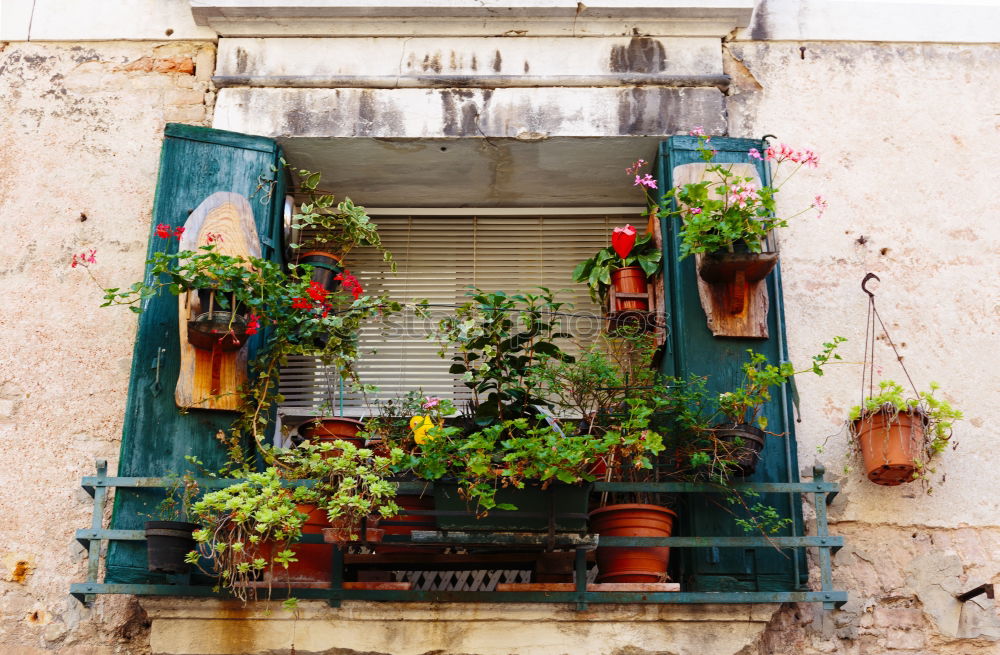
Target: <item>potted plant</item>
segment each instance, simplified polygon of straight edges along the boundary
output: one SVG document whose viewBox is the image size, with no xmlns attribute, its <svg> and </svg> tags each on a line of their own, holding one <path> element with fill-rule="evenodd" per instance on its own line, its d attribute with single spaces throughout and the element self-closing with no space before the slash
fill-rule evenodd
<svg viewBox="0 0 1000 655">
<path fill-rule="evenodd" d="M 602 437 L 607 446 L 605 480 L 623 482 L 658 482 L 659 468 L 655 463 L 657 457 L 664 449 L 662 434 L 652 425 L 652 417 L 663 405 L 663 398 L 648 394 L 630 395 L 625 401 L 624 416 L 613 423 Z M 656 500 L 651 494 L 632 492 L 629 498 L 620 499 L 628 502 L 608 502 L 608 496 L 602 496 L 600 506 L 589 513 L 590 531 L 603 536 L 670 537 L 677 514 Z M 597 550 L 598 582 L 662 582 L 666 580 L 669 560 L 669 547 L 617 547 L 599 546 Z M 664 388 L 656 387 L 653 393 L 659 393 Z"/>
<path fill-rule="evenodd" d="M 659 481 L 663 472 L 658 459 L 665 449 L 664 435 L 677 430 L 667 416 L 682 405 L 651 365 L 655 344 L 652 336 L 628 329 L 614 335 L 606 335 L 583 351 L 574 362 L 545 361 L 535 369 L 539 389 L 555 404 L 557 413 L 575 417 L 571 423 L 594 445 L 587 472 L 605 481 L 638 483 Z M 600 495 L 598 506 L 589 512 L 589 531 L 604 536 L 670 536 L 676 515 L 657 494 L 632 491 Z M 666 577 L 669 549 L 664 547 L 615 547 L 599 546 L 597 550 L 599 582 L 662 582 Z"/>
<path fill-rule="evenodd" d="M 693 254 L 707 256 L 701 260 L 700 275 L 709 282 L 730 276 L 738 269 L 753 268 L 757 279 L 766 275 L 777 261 L 776 253 L 762 253 L 764 242 L 772 229 L 787 226 L 789 220 L 815 208 L 821 216 L 828 205 L 820 195 L 808 208 L 783 218 L 776 213 L 775 194 L 801 167 L 818 167 L 818 156 L 811 150 L 796 150 L 783 144 L 766 148 L 763 154 L 755 149 L 749 150 L 750 159 L 775 163 L 774 177 L 776 181 L 782 164 L 788 162 L 796 166 L 782 181 L 761 186 L 755 178 L 737 174 L 733 164 L 713 163 L 717 152 L 711 147 L 711 139 L 699 127 L 690 133 L 699 139 L 698 151 L 702 160 L 707 166 L 701 180 L 674 187 L 662 197 L 673 200 L 675 208 L 666 214 L 680 217 L 681 259 Z"/>
<path fill-rule="evenodd" d="M 520 418 L 496 422 L 470 432 L 454 426 L 431 428 L 423 444 L 404 460 L 418 478 L 434 481 L 435 508 L 446 513 L 438 515 L 438 527 L 447 530 L 468 530 L 547 531 L 551 516 L 556 531 L 581 532 L 585 530 L 589 483 L 595 476 L 589 471 L 605 449 L 603 444 L 585 435 L 563 430 L 537 417 L 532 420 Z"/>
<path fill-rule="evenodd" d="M 850 433 L 856 448 L 862 455 L 868 479 L 880 485 L 894 486 L 923 477 L 932 459 L 945 449 L 951 436 L 953 423 L 964 415 L 945 400 L 934 395 L 940 386 L 931 382 L 930 390 L 909 396 L 900 384 L 892 380 L 884 380 L 879 383 L 879 391 L 865 398 L 863 404 L 853 407 L 849 416 Z"/>
<path fill-rule="evenodd" d="M 338 202 L 333 194 L 318 191 L 321 177 L 319 173 L 301 169 L 293 169 L 300 180 L 299 190 L 307 196 L 307 201 L 300 204 L 298 212 L 292 216 L 291 228 L 306 235 L 306 244 L 292 243 L 291 248 L 304 248 L 297 258 L 298 264 L 308 270 L 312 280 L 331 293 L 337 290 L 342 282 L 347 288 L 352 285 L 350 273 L 344 266 L 344 260 L 352 249 L 358 246 L 375 248 L 381 251 L 385 260 L 395 272 L 395 263 L 390 252 L 382 246 L 377 227 L 371 220 L 364 208 L 354 204 L 348 197 Z"/>
<path fill-rule="evenodd" d="M 156 518 L 146 522 L 144 526 L 147 545 L 147 560 L 149 572 L 175 574 L 187 574 L 191 566 L 186 560 L 187 554 L 196 547 L 193 532 L 200 526 L 189 521 L 191 508 L 199 493 L 199 488 L 194 478 L 189 474 L 178 477 L 175 473 L 167 476 L 170 481 L 165 490 L 166 495 L 157 507 Z"/>
<path fill-rule="evenodd" d="M 663 253 L 656 245 L 651 234 L 638 237 L 636 228 L 630 224 L 613 229 L 610 245 L 598 251 L 594 256 L 579 263 L 571 275 L 575 282 L 587 284 L 594 302 L 604 302 L 609 289 L 614 287 L 616 295 L 615 307 L 609 307 L 609 312 L 636 311 L 649 311 L 647 281 L 659 272 Z M 650 174 L 641 175 L 640 171 L 647 163 L 641 159 L 625 170 L 627 174 L 635 177 L 634 186 L 638 186 L 645 194 L 649 208 L 646 213 L 655 218 L 657 214 L 657 205 L 649 196 L 647 189 L 656 189 L 656 182 Z"/>
<path fill-rule="evenodd" d="M 549 406 L 548 402 L 536 392 L 531 374 L 532 367 L 543 359 L 569 360 L 573 359 L 561 350 L 557 342 L 570 336 L 560 331 L 559 312 L 565 303 L 556 301 L 552 292 L 542 288 L 538 293 L 515 293 L 509 295 L 502 291 L 490 292 L 474 289 L 467 293 L 471 300 L 457 308 L 453 316 L 447 316 L 440 321 L 433 336 L 441 345 L 439 356 L 452 358 L 451 373 L 460 376 L 462 381 L 472 391 L 471 410 L 472 418 L 477 427 L 522 417 L 534 418 L 537 413 L 535 406 Z"/>
<path fill-rule="evenodd" d="M 297 487 L 292 490 L 284 489 L 278 468 L 270 467 L 262 472 L 246 473 L 244 478 L 223 489 L 207 493 L 192 506 L 192 513 L 202 527 L 193 533 L 199 549 L 188 554 L 187 561 L 198 566 L 202 557 L 212 564 L 212 573 L 219 579 L 219 585 L 244 603 L 256 597 L 256 583 L 266 571 L 273 571 L 275 566 L 285 569 L 297 559 L 290 545 L 299 539 L 307 516 L 296 508 L 313 497 L 307 487 Z"/>
<path fill-rule="evenodd" d="M 811 367 L 797 372 L 791 362 L 783 362 L 778 365 L 770 364 L 764 355 L 747 349 L 748 359 L 742 366 L 743 377 L 741 383 L 732 389 L 718 394 L 715 399 L 716 409 L 709 420 L 711 427 L 694 438 L 690 461 L 693 469 L 707 469 L 709 480 L 723 481 L 734 475 L 746 476 L 754 473 L 761 453 L 765 446 L 768 422 L 762 411 L 765 404 L 771 400 L 771 389 L 782 385 L 795 375 L 808 371 L 822 376 L 824 366 L 832 359 L 842 359 L 835 351 L 844 338 L 838 335 L 824 345 L 823 351 L 813 357 Z"/>
<path fill-rule="evenodd" d="M 377 521 L 369 522 L 370 518 L 388 518 L 396 515 L 400 508 L 395 504 L 396 485 L 388 480 L 392 473 L 392 465 L 402 457 L 402 452 L 397 449 L 390 450 L 389 456 L 377 455 L 368 449 L 356 447 L 353 443 L 341 440 L 316 444 L 306 443 L 296 448 L 274 451 L 277 462 L 283 467 L 283 477 L 293 480 L 309 480 L 313 482 L 308 498 L 312 507 L 299 509 L 308 515 L 317 510 L 325 513 L 329 523 L 322 530 L 329 543 L 344 543 L 366 537 L 372 542 L 378 538 L 375 534 L 366 535 Z"/>
</svg>

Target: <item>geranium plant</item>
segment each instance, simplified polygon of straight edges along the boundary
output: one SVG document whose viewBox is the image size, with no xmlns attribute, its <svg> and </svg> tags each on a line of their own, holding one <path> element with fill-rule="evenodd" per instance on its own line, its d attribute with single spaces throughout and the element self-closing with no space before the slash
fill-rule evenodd
<svg viewBox="0 0 1000 655">
<path fill-rule="evenodd" d="M 707 166 L 702 180 L 671 189 L 662 198 L 674 200 L 675 209 L 666 214 L 680 217 L 681 259 L 692 254 L 725 251 L 733 252 L 740 245 L 753 254 L 761 252 L 764 240 L 772 229 L 787 226 L 789 220 L 815 208 L 820 216 L 828 205 L 821 195 L 806 209 L 790 215 L 778 215 L 774 197 L 793 175 L 802 167 L 813 168 L 818 167 L 819 157 L 810 149 L 797 150 L 783 144 L 776 147 L 769 147 L 761 154 L 756 148 L 749 151 L 749 158 L 774 164 L 773 176 L 774 184 L 761 186 L 755 178 L 739 175 L 733 172 L 733 165 L 714 162 L 717 152 L 711 147 L 711 138 L 699 127 L 690 133 L 699 139 L 697 150 L 702 160 Z M 782 164 L 795 165 L 786 176 L 778 182 Z"/>
<path fill-rule="evenodd" d="M 127 288 L 104 288 L 104 305 L 125 305 L 135 312 L 141 312 L 144 300 L 164 292 L 176 295 L 204 288 L 214 289 L 219 309 L 243 311 L 246 315 L 245 324 L 236 326 L 237 311 L 231 311 L 230 323 L 222 327 L 220 337 L 229 337 L 238 348 L 247 338 L 266 328 L 269 337 L 250 364 L 251 383 L 240 391 L 240 412 L 234 422 L 232 434 L 225 439 L 235 469 L 241 468 L 246 457 L 244 436 L 250 435 L 258 445 L 263 446 L 273 407 L 277 399 L 280 368 L 290 355 L 314 356 L 325 365 L 335 367 L 345 376 L 355 381 L 354 365 L 359 356 L 357 334 L 362 324 L 401 310 L 401 305 L 383 296 L 366 296 L 360 282 L 346 270 L 337 276 L 344 282 L 338 292 L 332 292 L 310 279 L 311 267 L 305 266 L 286 270 L 274 262 L 254 257 L 229 256 L 218 252 L 221 235 L 209 235 L 207 244 L 193 251 L 170 252 L 171 240 L 182 235 L 184 227 L 173 228 L 160 224 L 154 234 L 167 244 L 167 248 L 153 253 L 147 262 L 149 276 Z M 360 217 L 363 208 L 354 207 L 353 219 L 325 224 L 331 231 L 327 236 L 349 246 L 370 245 L 381 249 L 375 225 Z M 73 256 L 71 267 L 84 266 L 93 279 L 91 268 L 96 262 L 96 250 L 90 250 Z M 318 184 L 318 174 L 310 174 L 309 185 Z M 313 211 L 307 206 L 304 215 Z M 338 237 L 337 229 L 345 231 Z"/>
</svg>

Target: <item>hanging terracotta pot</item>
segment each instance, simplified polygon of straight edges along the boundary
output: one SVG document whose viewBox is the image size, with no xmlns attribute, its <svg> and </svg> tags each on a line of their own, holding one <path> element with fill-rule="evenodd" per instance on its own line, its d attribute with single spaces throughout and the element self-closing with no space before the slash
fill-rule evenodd
<svg viewBox="0 0 1000 655">
<path fill-rule="evenodd" d="M 865 414 L 853 423 L 853 430 L 857 437 L 869 480 L 879 485 L 894 486 L 912 481 L 919 468 L 916 462 L 923 457 L 924 431 L 924 419 L 920 413 L 896 413 L 894 409 L 882 408 L 873 412 Z"/>
<path fill-rule="evenodd" d="M 337 291 L 341 285 L 341 280 L 334 279 L 344 271 L 341 257 L 324 251 L 309 251 L 301 254 L 298 260 L 299 265 L 306 264 L 314 267 L 310 278 L 330 293 Z"/>
<path fill-rule="evenodd" d="M 640 266 L 632 266 L 617 269 L 611 272 L 611 282 L 615 289 L 617 306 L 612 311 L 649 311 L 648 298 L 617 298 L 617 294 L 641 294 L 646 295 L 648 291 L 646 274 Z"/>
<path fill-rule="evenodd" d="M 765 446 L 765 433 L 755 426 L 744 423 L 737 424 L 726 423 L 715 426 L 713 430 L 715 438 L 723 443 L 729 459 L 735 463 L 737 474 L 744 476 L 752 475 L 755 471 L 760 458 L 760 454 Z"/>
<path fill-rule="evenodd" d="M 364 425 L 361 421 L 346 417 L 321 417 L 313 420 L 299 427 L 299 434 L 312 443 L 332 442 L 338 440 L 346 441 L 360 448 L 365 446 L 365 439 L 356 435 L 363 429 Z"/>
<path fill-rule="evenodd" d="M 669 509 L 657 505 L 639 504 L 618 504 L 596 509 L 590 513 L 590 532 L 601 536 L 648 537 L 670 537 L 676 513 Z M 666 580 L 669 555 L 669 547 L 615 547 L 599 546 L 596 553 L 598 568 L 597 581 L 626 583 L 659 582 Z"/>
</svg>

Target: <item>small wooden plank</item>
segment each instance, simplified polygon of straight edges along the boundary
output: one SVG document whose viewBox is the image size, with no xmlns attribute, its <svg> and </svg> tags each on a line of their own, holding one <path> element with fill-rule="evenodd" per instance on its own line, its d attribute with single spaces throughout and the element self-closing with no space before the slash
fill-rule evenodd
<svg viewBox="0 0 1000 655">
<path fill-rule="evenodd" d="M 586 585 L 586 591 L 591 592 L 680 592 L 680 583 L 592 583 Z M 496 590 L 503 592 L 571 592 L 576 590 L 575 584 L 571 583 L 502 583 L 497 585 Z"/>
<path fill-rule="evenodd" d="M 237 392 L 247 379 L 247 350 L 245 346 L 235 351 L 211 351 L 193 347 L 187 340 L 187 321 L 190 314 L 198 309 L 196 294 L 191 293 L 178 296 L 178 312 L 180 348 L 180 367 L 174 400 L 179 407 L 231 411 L 239 409 L 239 398 Z M 184 224 L 185 231 L 179 240 L 178 249 L 196 251 L 200 247 L 209 244 L 209 235 L 213 235 L 212 239 L 216 252 L 230 256 L 261 257 L 261 247 L 251 206 L 246 196 L 229 192 L 218 192 L 210 195 L 193 211 Z"/>
<path fill-rule="evenodd" d="M 412 582 L 396 582 L 374 581 L 365 581 L 361 582 L 342 582 L 342 588 L 346 590 L 364 590 L 387 591 L 407 591 L 412 590 L 413 586 Z"/>
</svg>

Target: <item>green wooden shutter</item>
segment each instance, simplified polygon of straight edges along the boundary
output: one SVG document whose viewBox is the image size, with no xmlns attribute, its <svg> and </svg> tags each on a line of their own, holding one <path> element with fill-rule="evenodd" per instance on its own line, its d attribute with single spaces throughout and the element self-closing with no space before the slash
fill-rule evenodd
<svg viewBox="0 0 1000 655">
<path fill-rule="evenodd" d="M 140 316 L 132 364 L 118 472 L 122 476 L 160 476 L 173 472 L 181 474 L 191 468 L 184 456 L 195 455 L 212 470 L 225 462 L 225 453 L 214 434 L 229 427 L 234 415 L 228 412 L 194 410 L 182 414 L 173 402 L 179 366 L 178 305 L 176 297 L 165 292 L 147 301 Z M 218 191 L 236 192 L 250 198 L 264 257 L 280 261 L 282 253 L 280 213 L 284 195 L 284 177 L 271 168 L 279 168 L 280 150 L 275 142 L 267 138 L 170 123 L 165 130 L 148 253 L 176 247 L 176 239 L 162 240 L 153 234 L 156 224 L 179 226 L 206 197 Z M 143 582 L 153 578 L 146 571 L 145 542 L 112 542 L 107 559 L 107 582 Z M 140 529 L 161 498 L 163 493 L 138 490 L 119 490 L 115 497 L 111 527 L 118 529 Z M 262 337 L 258 336 L 250 343 L 251 357 Z"/>
<path fill-rule="evenodd" d="M 709 331 L 697 291 L 694 256 L 678 261 L 680 241 L 677 232 L 679 218 L 664 219 L 664 281 L 671 321 L 667 350 L 662 362 L 663 373 L 684 377 L 693 374 L 709 376 L 709 392 L 716 393 L 730 389 L 742 379 L 741 369 L 748 347 L 766 355 L 772 364 L 787 359 L 779 266 L 766 280 L 770 301 L 767 339 L 716 338 Z M 789 590 L 805 583 L 804 554 L 770 548 L 745 549 L 702 548 L 681 550 L 679 560 L 684 588 L 692 591 Z M 798 481 L 797 459 L 789 389 L 774 394 L 764 411 L 769 421 L 768 429 L 785 437 L 768 436 L 762 459 L 750 481 Z M 743 536 L 720 496 L 686 495 L 681 514 L 681 529 L 687 534 L 702 536 Z M 660 189 L 672 189 L 673 167 L 700 161 L 697 137 L 675 136 L 660 144 L 657 166 Z M 771 183 L 768 167 L 748 157 L 748 149 L 755 148 L 763 152 L 765 146 L 758 140 L 712 137 L 711 146 L 718 151 L 715 161 L 722 163 L 754 163 L 764 184 Z M 801 506 L 797 494 L 763 494 L 759 501 L 773 506 L 784 516 L 793 518 L 794 525 L 782 534 L 802 534 Z"/>
</svg>

